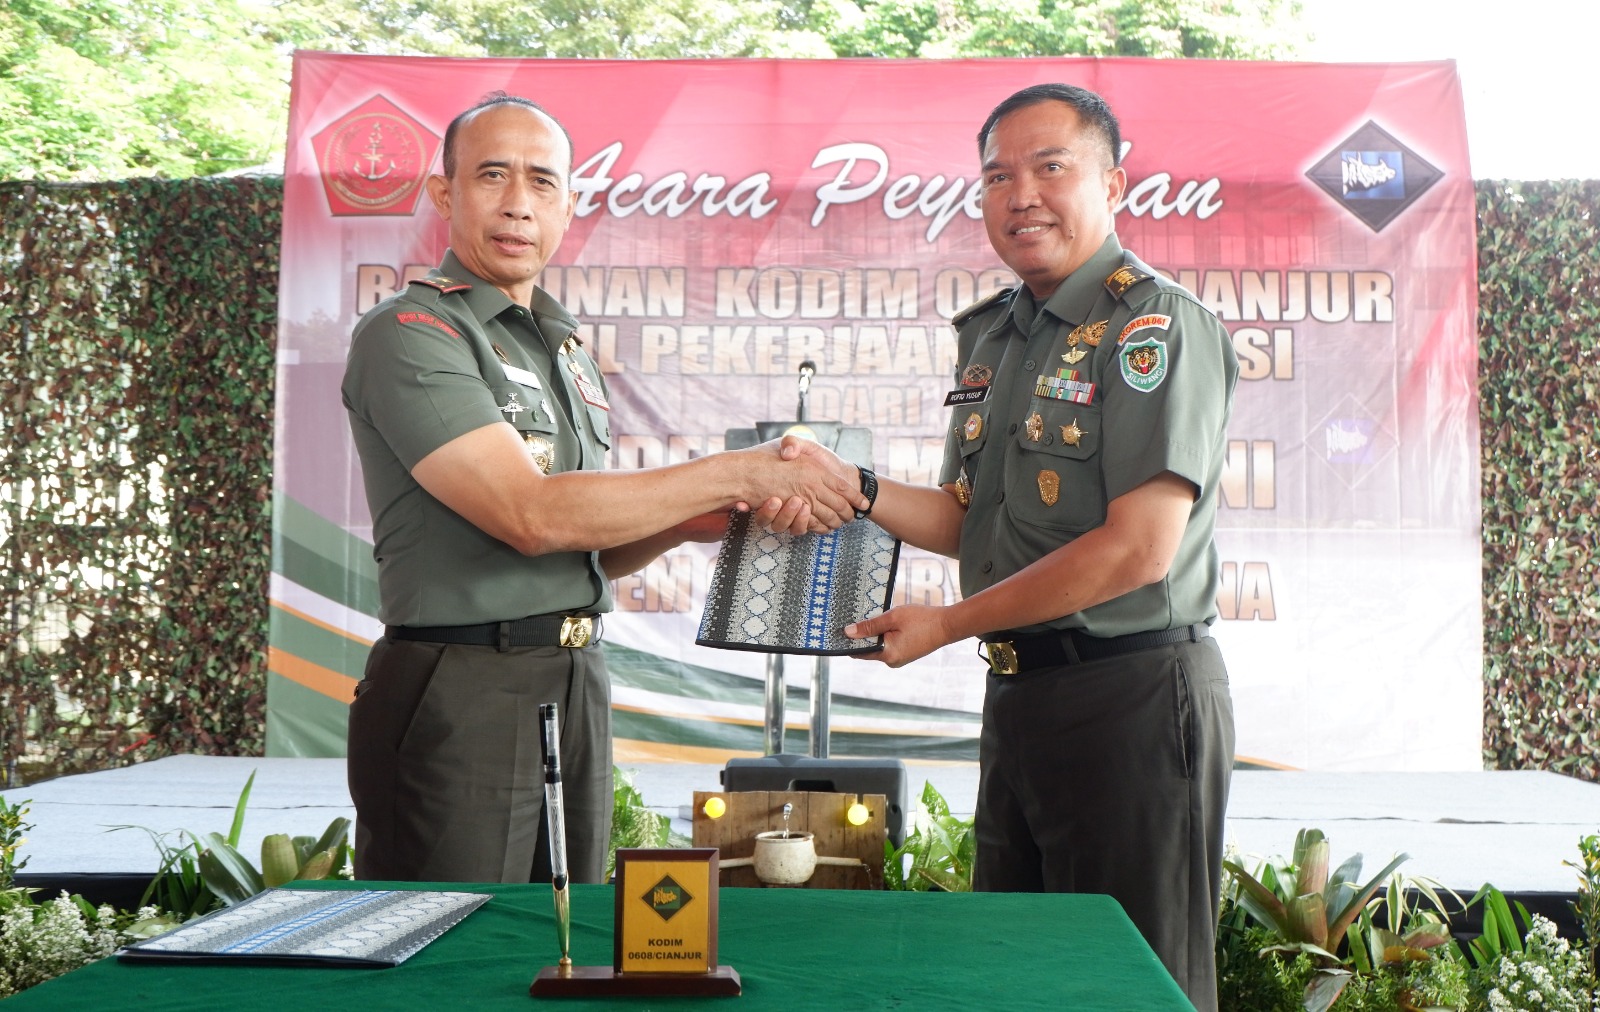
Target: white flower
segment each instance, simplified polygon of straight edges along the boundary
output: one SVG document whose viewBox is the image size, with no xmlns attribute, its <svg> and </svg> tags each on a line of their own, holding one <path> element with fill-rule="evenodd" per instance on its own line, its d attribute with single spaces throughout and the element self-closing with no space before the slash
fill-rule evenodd
<svg viewBox="0 0 1600 1012">
<path fill-rule="evenodd" d="M 116 913 L 110 906 L 101 906 L 90 918 L 64 891 L 60 897 L 35 906 L 21 906 L 0 917 L 0 997 L 4 997 L 109 955 L 122 943 L 112 925 Z"/>
</svg>

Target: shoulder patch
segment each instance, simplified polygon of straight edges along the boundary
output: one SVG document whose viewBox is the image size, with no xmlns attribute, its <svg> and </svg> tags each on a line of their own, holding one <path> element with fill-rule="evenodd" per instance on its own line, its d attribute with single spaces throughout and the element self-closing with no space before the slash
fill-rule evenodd
<svg viewBox="0 0 1600 1012">
<path fill-rule="evenodd" d="M 970 319 L 1007 297 L 1015 290 L 1011 288 L 1002 288 L 966 307 L 952 316 L 951 321 L 952 325 L 958 328 Z"/>
<path fill-rule="evenodd" d="M 426 313 L 407 311 L 396 312 L 396 322 L 402 324 L 419 324 L 432 327 L 442 331 L 455 339 L 461 339 L 462 335 L 454 328 L 446 322 Z"/>
<path fill-rule="evenodd" d="M 1156 276 L 1129 264 L 1124 264 L 1112 272 L 1104 281 L 1104 286 L 1116 298 L 1121 299 L 1128 291 L 1141 282 L 1152 279 Z"/>
<path fill-rule="evenodd" d="M 413 279 L 409 284 L 418 284 L 437 289 L 441 293 L 446 294 L 454 292 L 470 290 L 471 283 L 459 281 L 447 277 L 439 276 Z"/>
<path fill-rule="evenodd" d="M 1124 344 L 1131 335 L 1138 331 L 1146 329 L 1154 329 L 1165 331 L 1170 327 L 1172 320 L 1170 316 L 1158 314 L 1146 314 L 1133 319 L 1123 328 L 1117 340 L 1118 345 Z"/>
</svg>

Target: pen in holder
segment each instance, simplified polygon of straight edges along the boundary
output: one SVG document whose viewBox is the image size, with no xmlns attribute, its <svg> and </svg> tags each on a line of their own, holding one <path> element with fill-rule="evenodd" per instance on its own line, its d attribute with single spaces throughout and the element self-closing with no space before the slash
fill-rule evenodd
<svg viewBox="0 0 1600 1012">
<path fill-rule="evenodd" d="M 560 770 L 558 706 L 554 703 L 540 704 L 540 729 L 545 789 L 545 804 L 551 861 L 556 930 L 561 954 L 560 967 L 565 970 L 571 968 L 570 949 L 570 909 L 564 814 Z"/>
</svg>

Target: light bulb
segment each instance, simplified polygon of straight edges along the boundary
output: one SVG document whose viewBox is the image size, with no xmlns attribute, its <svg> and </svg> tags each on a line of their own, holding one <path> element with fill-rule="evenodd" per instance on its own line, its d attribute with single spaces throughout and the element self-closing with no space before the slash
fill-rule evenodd
<svg viewBox="0 0 1600 1012">
<path fill-rule="evenodd" d="M 849 806 L 846 813 L 846 821 L 853 826 L 862 826 L 870 819 L 870 812 L 862 802 L 856 801 Z"/>
<path fill-rule="evenodd" d="M 707 817 L 714 819 L 720 818 L 725 814 L 727 806 L 725 800 L 719 796 L 714 796 L 707 799 L 703 806 L 703 810 Z"/>
</svg>

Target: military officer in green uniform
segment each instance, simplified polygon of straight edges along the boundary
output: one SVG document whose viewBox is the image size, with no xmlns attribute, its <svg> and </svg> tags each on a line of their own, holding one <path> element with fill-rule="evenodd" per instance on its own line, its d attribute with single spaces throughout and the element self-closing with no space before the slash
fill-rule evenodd
<svg viewBox="0 0 1600 1012">
<path fill-rule="evenodd" d="M 356 811 L 356 874 L 364 879 L 523 882 L 550 878 L 540 772 L 538 704 L 559 703 L 571 876 L 582 883 L 602 881 L 612 806 L 609 684 L 600 648 L 600 615 L 612 607 L 608 579 L 640 568 L 665 549 L 691 539 L 720 538 L 730 506 L 756 506 L 758 522 L 794 533 L 834 529 L 865 504 L 855 477 L 838 478 L 842 463 L 814 444 L 783 457 L 776 443 L 651 470 L 603 472 L 612 436 L 605 379 L 576 337 L 577 321 L 534 283 L 574 217 L 571 139 L 551 115 L 527 100 L 498 93 L 457 117 L 445 132 L 442 174 L 427 179 L 429 198 L 448 224 L 450 248 L 440 268 L 365 314 L 353 337 L 342 389 L 372 515 L 384 636 L 375 643 L 349 715 L 348 776 Z"/>
<path fill-rule="evenodd" d="M 1068 85 L 1037 85 L 999 104 L 979 133 L 983 218 L 992 247 L 1023 282 L 958 314 L 959 358 L 941 489 L 881 481 L 871 516 L 909 543 L 959 558 L 963 600 L 947 607 L 903 606 L 845 629 L 850 637 L 884 636 L 883 661 L 898 666 L 949 643 L 977 636 L 988 670 L 981 737 L 975 885 L 984 890 L 1099 892 L 1116 896 L 1198 1009 L 1215 1009 L 1214 943 L 1226 803 L 1235 739 L 1226 669 L 1207 627 L 1216 619 L 1218 563 L 1212 535 L 1237 365 L 1228 333 L 1202 305 L 1120 247 L 1113 217 L 1126 185 L 1117 120 L 1099 95 Z"/>
</svg>

